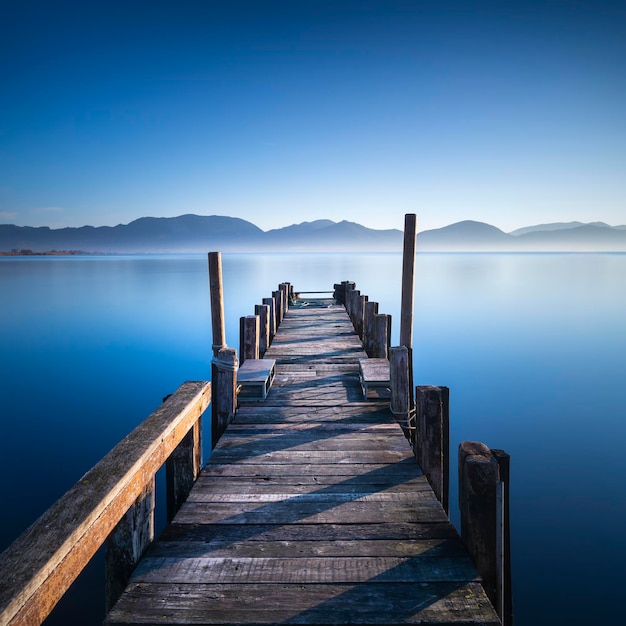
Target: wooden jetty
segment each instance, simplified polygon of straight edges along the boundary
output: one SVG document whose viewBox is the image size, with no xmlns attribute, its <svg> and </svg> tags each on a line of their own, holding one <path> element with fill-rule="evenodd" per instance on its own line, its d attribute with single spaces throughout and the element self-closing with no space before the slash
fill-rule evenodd
<svg viewBox="0 0 626 626">
<path fill-rule="evenodd" d="M 186 382 L 125 438 L 0 555 L 0 626 L 29 626 L 42 623 L 100 547 L 105 546 L 107 625 L 422 624 L 512 624 L 508 524 L 508 454 L 473 441 L 459 446 L 459 498 L 462 541 L 448 519 L 448 388 L 412 386 L 410 316 L 402 317 L 407 346 L 389 347 L 390 318 L 348 281 L 334 286 L 333 299 L 296 293 L 285 282 L 241 321 L 241 351 L 225 346 L 220 254 L 209 254 L 213 332 L 212 382 Z M 165 465 L 168 528 L 154 541 L 155 474 Z M 212 455 L 202 468 L 202 416 L 211 405 Z M 403 300 L 412 303 L 412 291 L 403 282 Z"/>
<path fill-rule="evenodd" d="M 150 547 L 136 569 L 125 592 L 106 617 L 106 624 L 500 624 L 499 620 L 482 587 L 478 573 L 440 503 L 415 460 L 412 449 L 385 402 L 365 401 L 359 378 L 359 359 L 367 356 L 344 308 L 332 300 L 308 299 L 290 307 L 264 359 L 276 361 L 275 381 L 265 400 L 243 403 L 218 443 L 186 501 L 160 538 Z"/>
</svg>

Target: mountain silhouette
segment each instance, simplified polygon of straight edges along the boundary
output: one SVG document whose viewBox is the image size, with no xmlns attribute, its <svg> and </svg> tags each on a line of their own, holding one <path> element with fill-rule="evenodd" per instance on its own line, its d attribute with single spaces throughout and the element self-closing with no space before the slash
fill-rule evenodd
<svg viewBox="0 0 626 626">
<path fill-rule="evenodd" d="M 95 253 L 160 253 L 222 251 L 226 252 L 299 251 L 402 251 L 403 232 L 397 229 L 375 230 L 350 221 L 316 220 L 265 231 L 248 221 L 235 217 L 186 214 L 171 218 L 142 217 L 125 225 L 52 229 L 48 227 L 24 227 L 8 224 L 0 225 L 0 251 L 31 250 L 35 252 L 46 252 L 54 250 L 79 250 Z M 612 227 L 601 222 L 586 224 L 575 222 L 530 226 L 508 233 L 483 222 L 465 220 L 442 228 L 424 231 L 418 234 L 418 251 L 626 251 L 626 226 Z"/>
</svg>

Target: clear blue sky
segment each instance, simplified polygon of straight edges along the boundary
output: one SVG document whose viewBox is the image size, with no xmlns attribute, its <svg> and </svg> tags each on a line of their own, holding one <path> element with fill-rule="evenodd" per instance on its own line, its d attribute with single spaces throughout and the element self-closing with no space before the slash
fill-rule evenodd
<svg viewBox="0 0 626 626">
<path fill-rule="evenodd" d="M 626 224 L 626 1 L 462 2 L 295 0 L 281 2 L 189 1 L 4 2 L 0 23 L 0 223 L 53 226 L 114 225 L 145 216 L 173 216 L 186 213 L 230 215 L 250 220 L 265 230 L 320 218 L 355 221 L 374 228 L 402 228 L 405 212 L 417 212 L 422 230 L 466 219 L 484 220 L 506 230 L 541 222 L 579 220 Z"/>
</svg>

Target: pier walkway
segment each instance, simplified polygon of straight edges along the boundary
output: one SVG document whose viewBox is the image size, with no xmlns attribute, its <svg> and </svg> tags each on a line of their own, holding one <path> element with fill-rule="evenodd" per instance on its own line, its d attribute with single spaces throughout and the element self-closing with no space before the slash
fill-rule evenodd
<svg viewBox="0 0 626 626">
<path fill-rule="evenodd" d="M 170 524 L 141 560 L 125 592 L 107 616 L 106 624 L 255 624 L 500 624 L 499 619 L 486 596 L 477 573 L 456 532 L 415 461 L 410 445 L 390 412 L 388 402 L 364 400 L 359 380 L 358 358 L 366 356 L 343 307 L 319 298 L 291 306 L 264 358 L 276 360 L 276 379 L 264 401 L 242 403 L 234 420 L 220 440 L 187 499 Z"/>
</svg>

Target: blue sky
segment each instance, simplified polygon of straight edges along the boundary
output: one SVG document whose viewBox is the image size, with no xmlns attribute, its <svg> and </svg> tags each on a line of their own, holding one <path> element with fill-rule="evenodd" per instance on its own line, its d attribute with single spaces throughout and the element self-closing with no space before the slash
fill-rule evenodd
<svg viewBox="0 0 626 626">
<path fill-rule="evenodd" d="M 319 218 L 356 221 L 372 228 L 402 228 L 405 212 L 417 212 L 422 230 L 466 219 L 486 221 L 507 231 L 533 223 L 576 220 L 626 224 L 626 2 L 572 1 L 477 2 L 361 1 L 221 2 L 154 1 L 60 2 L 5 3 L 0 28 L 0 223 L 54 227 L 127 223 L 142 216 L 173 216 L 186 213 L 230 215 L 250 220 L 264 230 Z"/>
</svg>

